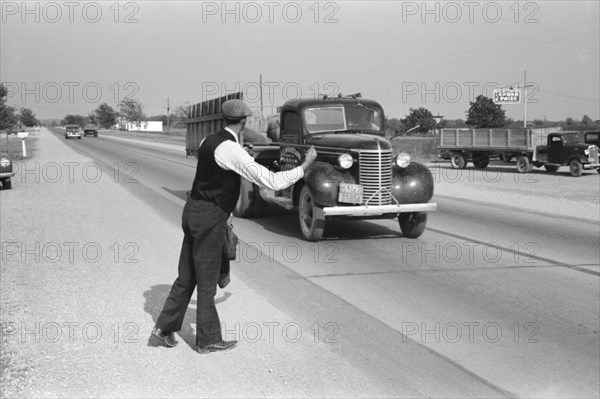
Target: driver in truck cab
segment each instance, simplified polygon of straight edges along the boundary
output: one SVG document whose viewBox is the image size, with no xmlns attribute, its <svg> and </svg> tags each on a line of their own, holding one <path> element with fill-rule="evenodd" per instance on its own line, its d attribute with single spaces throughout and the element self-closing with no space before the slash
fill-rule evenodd
<svg viewBox="0 0 600 399">
<path fill-rule="evenodd" d="M 178 345 L 173 333 L 180 331 L 191 296 L 197 286 L 196 332 L 196 351 L 201 354 L 232 349 L 237 341 L 223 341 L 221 331 L 221 326 L 214 299 L 217 284 L 224 288 L 221 271 L 227 231 L 227 222 L 238 200 L 242 177 L 255 184 L 273 190 L 283 190 L 304 177 L 305 172 L 318 155 L 313 146 L 309 148 L 302 164 L 291 170 L 274 173 L 256 162 L 238 142 L 238 138 L 252 112 L 246 103 L 238 99 L 226 101 L 221 105 L 225 128 L 205 138 L 200 145 L 195 178 L 183 211 L 182 222 L 184 237 L 178 267 L 178 277 L 174 282 L 151 336 L 167 346 Z"/>
</svg>

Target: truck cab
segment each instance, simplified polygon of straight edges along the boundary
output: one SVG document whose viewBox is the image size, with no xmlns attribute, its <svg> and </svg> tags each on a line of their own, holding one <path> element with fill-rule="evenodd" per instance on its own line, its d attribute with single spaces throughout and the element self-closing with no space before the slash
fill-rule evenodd
<svg viewBox="0 0 600 399">
<path fill-rule="evenodd" d="M 583 134 L 584 138 L 584 142 L 589 145 L 593 144 L 599 147 L 600 147 L 600 131 L 584 131 Z"/>
<path fill-rule="evenodd" d="M 544 165 L 545 169 L 551 172 L 557 171 L 560 166 L 569 166 L 571 176 L 580 177 L 585 169 L 595 169 L 599 171 L 600 163 L 598 157 L 598 146 L 594 144 L 585 143 L 583 133 L 575 131 L 550 133 L 547 138 L 547 144 L 536 148 L 537 153 L 535 159 L 534 164 L 538 166 Z"/>
<path fill-rule="evenodd" d="M 297 208 L 301 230 L 305 240 L 314 241 L 321 239 L 327 221 L 337 218 L 372 219 L 381 218 L 396 218 L 405 237 L 418 238 L 426 228 L 427 212 L 436 210 L 436 204 L 429 202 L 433 195 L 433 178 L 431 173 L 424 165 L 411 161 L 408 154 L 403 153 L 393 156 L 391 142 L 384 136 L 384 111 L 377 102 L 354 95 L 346 97 L 300 99 L 286 102 L 280 112 L 280 141 L 264 147 L 255 146 L 248 149 L 258 162 L 274 171 L 290 170 L 301 164 L 307 149 L 313 144 L 318 152 L 318 158 L 307 171 L 303 179 L 284 191 L 276 192 L 243 183 L 239 202 L 235 212 L 237 217 L 259 216 L 264 202 L 274 203 L 289 209 Z"/>
</svg>

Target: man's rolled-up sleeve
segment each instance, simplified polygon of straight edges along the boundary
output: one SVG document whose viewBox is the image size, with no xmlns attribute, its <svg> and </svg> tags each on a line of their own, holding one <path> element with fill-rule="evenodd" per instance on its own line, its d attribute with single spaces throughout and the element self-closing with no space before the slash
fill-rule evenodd
<svg viewBox="0 0 600 399">
<path fill-rule="evenodd" d="M 255 161 L 240 145 L 232 141 L 225 141 L 218 146 L 215 151 L 215 160 L 220 167 L 226 170 L 234 171 L 251 182 L 260 186 L 276 191 L 285 189 L 304 177 L 304 172 L 303 168 L 299 166 L 293 169 L 274 173 Z"/>
</svg>

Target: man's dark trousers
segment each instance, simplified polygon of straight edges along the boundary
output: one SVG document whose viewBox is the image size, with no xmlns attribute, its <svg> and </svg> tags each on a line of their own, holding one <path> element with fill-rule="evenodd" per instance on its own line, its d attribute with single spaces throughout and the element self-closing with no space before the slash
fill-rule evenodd
<svg viewBox="0 0 600 399">
<path fill-rule="evenodd" d="M 181 330 L 186 310 L 194 290 L 198 286 L 196 323 L 197 335 L 196 342 L 198 346 L 206 346 L 222 340 L 220 323 L 214 300 L 218 280 L 222 263 L 228 216 L 224 210 L 213 203 L 201 200 L 195 200 L 188 197 L 182 216 L 182 225 L 184 232 L 184 237 L 178 267 L 178 276 L 173 285 L 156 324 L 157 327 L 166 332 L 175 332 Z"/>
</svg>

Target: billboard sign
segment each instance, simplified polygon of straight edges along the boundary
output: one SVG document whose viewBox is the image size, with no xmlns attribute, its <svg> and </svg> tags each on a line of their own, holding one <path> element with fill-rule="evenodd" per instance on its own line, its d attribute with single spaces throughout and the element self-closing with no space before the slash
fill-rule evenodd
<svg viewBox="0 0 600 399">
<path fill-rule="evenodd" d="M 493 102 L 496 104 L 516 104 L 520 103 L 520 93 L 518 89 L 496 89 L 493 93 Z"/>
</svg>

